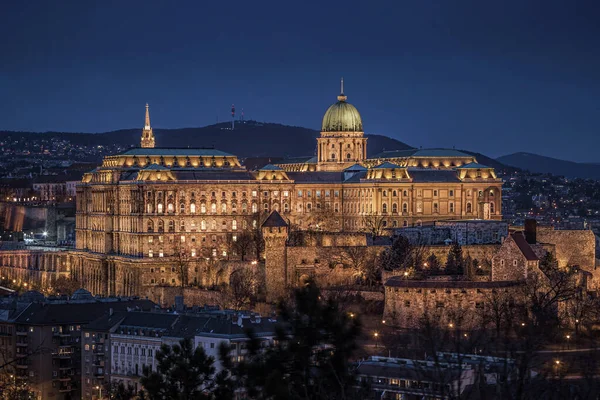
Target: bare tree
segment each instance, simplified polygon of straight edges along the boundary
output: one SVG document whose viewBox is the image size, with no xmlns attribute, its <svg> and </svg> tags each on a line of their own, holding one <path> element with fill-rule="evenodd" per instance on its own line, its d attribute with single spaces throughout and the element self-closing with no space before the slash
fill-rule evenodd
<svg viewBox="0 0 600 400">
<path fill-rule="evenodd" d="M 178 274 L 180 282 L 180 288 L 183 290 L 188 284 L 188 276 L 190 267 L 198 262 L 197 258 L 192 256 L 191 252 L 184 244 L 181 240 L 175 240 L 173 244 L 172 262 L 173 262 Z"/>
<path fill-rule="evenodd" d="M 246 258 L 251 251 L 253 247 L 254 243 L 254 239 L 252 234 L 248 231 L 244 231 L 236 237 L 236 240 L 233 239 L 232 248 L 240 258 L 244 262 Z"/>
<path fill-rule="evenodd" d="M 241 309 L 251 304 L 255 299 L 257 288 L 257 280 L 253 271 L 249 269 L 243 268 L 235 271 L 230 275 L 229 284 L 226 289 L 225 292 L 230 307 L 237 310 Z"/>
<path fill-rule="evenodd" d="M 384 225 L 385 217 L 381 215 L 374 213 L 369 213 L 371 214 L 366 214 L 362 216 L 362 223 L 365 232 L 369 233 L 375 238 L 382 236 L 385 227 Z"/>
</svg>

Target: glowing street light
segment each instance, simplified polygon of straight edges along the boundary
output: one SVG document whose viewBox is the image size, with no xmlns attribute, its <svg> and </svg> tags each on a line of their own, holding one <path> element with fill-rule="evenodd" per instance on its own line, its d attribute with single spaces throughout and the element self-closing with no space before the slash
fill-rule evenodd
<svg viewBox="0 0 600 400">
<path fill-rule="evenodd" d="M 375 348 L 378 348 L 378 342 L 379 334 L 378 332 L 374 332 L 374 336 L 376 341 Z"/>
</svg>

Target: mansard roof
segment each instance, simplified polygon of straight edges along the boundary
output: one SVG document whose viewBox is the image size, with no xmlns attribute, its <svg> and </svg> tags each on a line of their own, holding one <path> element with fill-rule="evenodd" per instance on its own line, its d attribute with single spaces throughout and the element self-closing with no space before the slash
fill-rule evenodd
<svg viewBox="0 0 600 400">
<path fill-rule="evenodd" d="M 374 167 L 372 168 L 377 169 L 393 169 L 404 168 L 396 164 L 394 164 L 390 162 L 385 162 L 381 164 Z"/>
<path fill-rule="evenodd" d="M 211 148 L 160 148 L 157 147 L 153 148 L 132 148 L 118 155 L 141 156 L 198 156 L 231 157 L 235 155 Z"/>
<path fill-rule="evenodd" d="M 282 168 L 272 164 L 269 164 L 264 166 L 260 168 L 259 169 L 259 170 L 264 171 L 281 171 L 282 169 Z"/>
<path fill-rule="evenodd" d="M 478 169 L 493 168 L 476 162 L 470 162 L 472 163 L 465 164 L 456 168 L 460 169 Z"/>
<path fill-rule="evenodd" d="M 367 168 L 357 163 L 353 165 L 345 169 L 344 168 L 344 172 L 358 172 L 367 171 Z"/>
<path fill-rule="evenodd" d="M 418 157 L 474 157 L 471 155 L 454 149 L 434 148 L 428 149 L 414 149 L 396 150 L 384 151 L 375 155 L 370 159 L 383 158 L 395 158 Z"/>
</svg>

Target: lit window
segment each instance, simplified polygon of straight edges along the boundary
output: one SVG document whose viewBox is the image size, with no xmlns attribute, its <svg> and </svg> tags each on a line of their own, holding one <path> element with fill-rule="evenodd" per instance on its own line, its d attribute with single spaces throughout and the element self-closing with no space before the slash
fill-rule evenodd
<svg viewBox="0 0 600 400">
<path fill-rule="evenodd" d="M 236 230 L 237 228 L 237 222 L 238 221 L 234 220 L 232 222 L 232 230 Z"/>
<path fill-rule="evenodd" d="M 205 203 L 201 203 L 200 209 L 202 214 L 206 213 L 206 205 Z"/>
<path fill-rule="evenodd" d="M 148 253 L 148 257 L 152 258 L 153 256 L 153 250 L 149 250 Z"/>
<path fill-rule="evenodd" d="M 191 252 L 191 256 L 194 257 L 196 256 L 196 249 L 192 249 Z"/>
<path fill-rule="evenodd" d="M 192 214 L 196 213 L 196 205 L 193 203 L 191 203 L 190 207 L 190 211 Z"/>
<path fill-rule="evenodd" d="M 183 235 L 181 235 L 180 239 L 183 244 L 185 241 L 185 236 Z"/>
<path fill-rule="evenodd" d="M 159 257 L 163 257 L 164 255 L 163 251 L 161 248 L 159 251 Z"/>
<path fill-rule="evenodd" d="M 214 213 L 212 214 L 216 213 L 217 209 L 216 203 L 212 203 L 211 206 L 211 213 Z"/>
</svg>

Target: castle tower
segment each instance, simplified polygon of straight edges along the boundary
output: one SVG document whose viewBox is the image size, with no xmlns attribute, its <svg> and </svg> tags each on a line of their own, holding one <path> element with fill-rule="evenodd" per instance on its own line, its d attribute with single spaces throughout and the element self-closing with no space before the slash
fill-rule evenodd
<svg viewBox="0 0 600 400">
<path fill-rule="evenodd" d="M 341 82 L 341 91 L 337 102 L 330 106 L 323 117 L 321 135 L 317 140 L 318 150 L 318 162 L 317 169 L 323 171 L 340 171 L 356 163 L 359 163 L 366 159 L 367 152 L 366 151 L 367 140 L 364 136 L 363 127 L 361 117 L 358 111 L 354 106 L 347 102 L 347 97 L 344 93 L 344 83 L 342 77 Z"/>
<path fill-rule="evenodd" d="M 288 234 L 289 226 L 277 211 L 273 211 L 264 222 L 261 227 L 264 240 L 265 240 L 265 264 L 266 296 L 268 302 L 275 302 L 284 296 L 288 285 L 287 272 L 287 259 L 286 242 L 288 238 Z"/>
<path fill-rule="evenodd" d="M 155 148 L 155 140 L 152 129 L 150 123 L 149 109 L 149 105 L 146 103 L 145 121 L 144 128 L 142 133 L 141 142 L 141 148 Z"/>
</svg>

